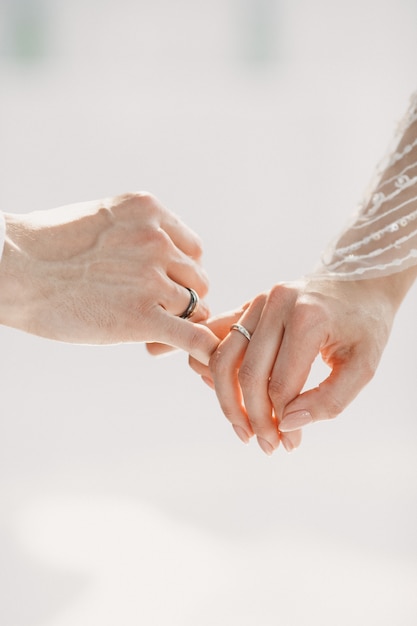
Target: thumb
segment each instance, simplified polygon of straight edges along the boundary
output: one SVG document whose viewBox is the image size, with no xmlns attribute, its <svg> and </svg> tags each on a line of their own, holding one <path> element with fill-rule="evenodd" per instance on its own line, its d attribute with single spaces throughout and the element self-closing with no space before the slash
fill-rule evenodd
<svg viewBox="0 0 417 626">
<path fill-rule="evenodd" d="M 164 311 L 161 311 L 162 318 L 159 325 L 160 331 L 156 340 L 161 343 L 181 349 L 188 353 L 203 364 L 208 365 L 211 356 L 219 344 L 219 339 L 208 327 L 174 316 L 170 315 Z"/>
<path fill-rule="evenodd" d="M 280 431 L 289 432 L 296 430 L 316 421 L 331 419 L 337 416 L 345 409 L 372 377 L 373 373 L 355 358 L 351 361 L 335 366 L 328 377 L 318 387 L 306 391 L 298 396 L 285 407 L 283 418 L 279 426 Z"/>
</svg>

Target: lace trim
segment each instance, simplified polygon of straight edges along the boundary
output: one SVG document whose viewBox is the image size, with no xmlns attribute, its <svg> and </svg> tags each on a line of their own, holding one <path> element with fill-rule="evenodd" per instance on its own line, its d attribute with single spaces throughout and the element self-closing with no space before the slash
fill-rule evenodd
<svg viewBox="0 0 417 626">
<path fill-rule="evenodd" d="M 417 138 L 417 91 L 411 97 L 410 105 L 397 130 L 395 146 L 388 155 L 383 170 L 379 165 L 379 175 L 366 199 L 360 206 L 355 218 L 341 235 L 335 244 L 324 253 L 320 272 L 328 276 L 351 278 L 374 276 L 400 271 L 406 267 L 417 264 L 417 194 L 415 190 L 417 183 L 417 162 L 416 158 Z"/>
</svg>

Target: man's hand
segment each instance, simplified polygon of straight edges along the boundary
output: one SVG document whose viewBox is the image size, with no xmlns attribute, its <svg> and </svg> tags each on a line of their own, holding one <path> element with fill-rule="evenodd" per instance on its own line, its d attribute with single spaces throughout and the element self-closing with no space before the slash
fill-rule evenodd
<svg viewBox="0 0 417 626">
<path fill-rule="evenodd" d="M 200 240 L 190 229 L 148 193 L 138 193 L 104 200 L 70 205 L 50 210 L 19 215 L 6 213 L 6 241 L 0 269 L 0 323 L 38 335 L 67 342 L 98 344 L 154 341 L 166 343 L 185 350 L 201 361 L 207 362 L 218 341 L 211 331 L 197 323 L 207 318 L 209 311 L 205 302 L 201 299 L 191 321 L 179 318 L 190 302 L 190 287 L 203 299 L 208 289 L 208 281 L 200 262 L 202 252 Z"/>
</svg>

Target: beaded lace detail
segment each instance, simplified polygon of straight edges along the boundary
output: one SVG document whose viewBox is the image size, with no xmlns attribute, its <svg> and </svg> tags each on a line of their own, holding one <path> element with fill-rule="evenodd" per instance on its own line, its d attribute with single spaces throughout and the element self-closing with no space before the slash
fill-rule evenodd
<svg viewBox="0 0 417 626">
<path fill-rule="evenodd" d="M 349 225 L 333 245 L 323 253 L 322 265 L 318 270 L 319 275 L 348 279 L 366 278 L 384 275 L 400 271 L 417 264 L 417 92 L 411 96 L 409 108 L 397 131 L 394 146 L 378 167 L 374 184 Z"/>
</svg>

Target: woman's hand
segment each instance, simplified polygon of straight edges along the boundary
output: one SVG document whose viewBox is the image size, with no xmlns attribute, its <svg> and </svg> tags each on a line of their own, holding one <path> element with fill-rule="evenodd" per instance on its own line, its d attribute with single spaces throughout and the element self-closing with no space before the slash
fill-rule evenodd
<svg viewBox="0 0 417 626">
<path fill-rule="evenodd" d="M 223 339 L 210 361 L 210 368 L 205 368 L 191 359 L 190 364 L 216 391 L 222 410 L 240 437 L 246 442 L 255 433 L 261 448 L 270 455 L 282 441 L 287 450 L 297 447 L 301 441 L 300 429 L 313 422 L 333 418 L 342 412 L 373 376 L 389 336 L 396 311 L 415 277 L 416 268 L 407 271 L 376 279 L 353 281 L 340 281 L 311 277 L 299 282 L 277 284 L 269 293 L 259 295 L 242 310 L 208 321 L 209 328 Z M 313 362 L 319 354 L 330 369 L 330 374 L 318 387 L 303 391 Z M 252 334 L 250 341 L 237 331 L 229 331 L 231 325 L 238 322 Z"/>
<path fill-rule="evenodd" d="M 180 318 L 190 302 L 190 287 L 203 299 L 208 289 L 207 277 L 200 263 L 202 251 L 199 238 L 174 215 L 148 193 L 137 193 L 115 198 L 66 206 L 51 210 L 20 215 L 6 214 L 6 241 L 0 269 L 0 323 L 38 335 L 67 342 L 98 344 L 153 341 L 168 343 L 185 350 L 206 364 L 218 341 L 208 328 Z M 201 299 L 192 320 L 198 322 L 206 319 L 210 311 Z"/>
</svg>

